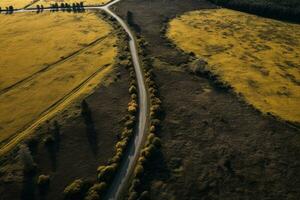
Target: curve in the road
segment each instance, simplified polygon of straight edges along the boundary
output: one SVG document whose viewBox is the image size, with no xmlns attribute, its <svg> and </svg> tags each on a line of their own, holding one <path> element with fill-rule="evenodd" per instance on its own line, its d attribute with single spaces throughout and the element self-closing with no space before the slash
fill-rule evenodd
<svg viewBox="0 0 300 200">
<path fill-rule="evenodd" d="M 105 5 L 101 6 L 84 6 L 85 10 L 103 10 L 116 19 L 129 36 L 129 45 L 132 59 L 136 75 L 138 88 L 139 102 L 138 124 L 138 128 L 131 144 L 128 148 L 127 153 L 124 158 L 113 180 L 105 197 L 105 199 L 110 200 L 116 200 L 120 199 L 122 194 L 126 188 L 131 175 L 133 171 L 145 138 L 146 137 L 147 123 L 147 119 L 149 111 L 148 95 L 146 89 L 144 77 L 142 68 L 139 61 L 137 44 L 135 38 L 127 24 L 118 16 L 108 8 L 122 0 L 114 0 L 109 3 Z M 15 10 L 14 13 L 28 12 L 39 11 L 36 9 L 31 9 L 25 9 Z M 51 8 L 46 8 L 42 11 L 51 11 Z"/>
<path fill-rule="evenodd" d="M 113 200 L 119 200 L 126 187 L 132 173 L 139 155 L 144 139 L 146 136 L 146 129 L 147 119 L 149 107 L 148 101 L 148 97 L 146 89 L 144 77 L 142 68 L 139 61 L 138 52 L 136 41 L 130 29 L 124 21 L 118 16 L 109 9 L 110 6 L 120 1 L 121 0 L 117 0 L 110 3 L 102 8 L 104 10 L 119 22 L 119 23 L 127 33 L 129 37 L 129 45 L 133 63 L 135 69 L 138 87 L 139 101 L 139 111 L 138 128 L 134 137 L 133 141 L 129 147 L 127 153 L 111 185 L 104 199 Z"/>
</svg>

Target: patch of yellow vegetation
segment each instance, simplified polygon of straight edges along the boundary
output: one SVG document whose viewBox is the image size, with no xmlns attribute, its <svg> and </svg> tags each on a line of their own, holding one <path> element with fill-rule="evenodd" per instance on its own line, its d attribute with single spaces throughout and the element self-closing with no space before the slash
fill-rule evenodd
<svg viewBox="0 0 300 200">
<path fill-rule="evenodd" d="M 300 25 L 292 24 L 264 18 L 226 9 L 215 9 L 190 12 L 170 22 L 167 36 L 186 52 L 194 52 L 198 57 L 203 58 L 209 62 L 209 70 L 220 77 L 225 82 L 231 85 L 237 93 L 242 94 L 248 102 L 265 113 L 269 112 L 286 120 L 294 122 L 300 122 L 300 29 Z"/>
<path fill-rule="evenodd" d="M 58 3 L 60 5 L 62 3 L 67 3 L 73 5 L 71 4 L 77 1 L 71 0 L 41 0 L 37 2 L 30 7 L 36 7 L 36 5 L 43 5 L 44 7 L 48 7 L 52 4 Z M 111 1 L 112 0 L 81 0 L 76 2 L 83 2 L 84 4 L 84 6 L 95 5 L 103 5 Z"/>
<path fill-rule="evenodd" d="M 0 96 L 0 142 L 16 138 L 29 128 L 32 129 L 32 125 L 46 120 L 60 110 L 64 108 L 72 101 L 78 99 L 80 95 L 88 93 L 100 83 L 100 78 L 111 71 L 117 51 L 116 44 L 117 39 L 110 25 L 92 13 L 68 13 L 58 12 L 56 13 L 44 13 L 40 14 L 28 13 L 18 14 L 0 17 L 1 23 L 6 23 L 5 28 L 0 30 L 0 37 L 8 40 L 0 42 L 0 50 L 2 54 L 0 58 L 1 89 Z M 7 86 L 11 86 L 6 90 L 2 89 Z"/>
<path fill-rule="evenodd" d="M 4 9 L 7 7 L 12 6 L 16 9 L 24 8 L 24 7 L 29 5 L 33 3 L 35 1 L 33 0 L 0 0 L 0 6 L 3 10 Z"/>
<path fill-rule="evenodd" d="M 0 44 L 1 57 L 0 80 L 0 91 L 15 84 L 19 81 L 37 72 L 42 69 L 52 65 L 57 62 L 81 49 L 86 48 L 90 43 L 106 35 L 111 32 L 106 23 L 101 22 L 98 17 L 91 13 L 85 14 L 63 13 L 45 13 L 47 12 L 38 15 L 33 13 L 20 13 L 12 15 L 4 15 L 0 16 L 0 22 L 2 26 L 0 33 L 0 38 L 4 38 Z"/>
</svg>

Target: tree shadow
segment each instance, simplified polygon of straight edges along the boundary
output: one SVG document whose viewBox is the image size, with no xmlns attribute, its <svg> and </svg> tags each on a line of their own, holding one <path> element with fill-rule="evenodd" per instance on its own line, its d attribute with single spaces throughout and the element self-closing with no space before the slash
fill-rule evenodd
<svg viewBox="0 0 300 200">
<path fill-rule="evenodd" d="M 36 191 L 35 178 L 35 174 L 31 172 L 32 173 L 24 173 L 22 188 L 21 196 L 21 200 L 34 200 L 36 199 L 35 195 Z"/>
<path fill-rule="evenodd" d="M 97 155 L 98 151 L 97 134 L 96 130 L 95 129 L 94 123 L 92 122 L 88 123 L 86 123 L 86 133 L 88 140 L 89 144 L 94 155 Z"/>
<path fill-rule="evenodd" d="M 57 121 L 55 121 L 53 127 L 49 132 L 51 132 L 50 138 L 48 142 L 46 142 L 46 145 L 49 156 L 49 158 L 51 161 L 51 163 L 52 171 L 56 171 L 57 167 L 57 155 L 59 151 L 60 147 L 60 127 Z"/>
<path fill-rule="evenodd" d="M 94 155 L 97 155 L 98 151 L 98 142 L 97 133 L 95 128 L 94 121 L 93 122 L 91 111 L 86 101 L 84 99 L 81 104 L 82 111 L 81 112 L 82 117 L 83 117 L 86 128 L 86 133 L 89 144 L 90 147 Z"/>
<path fill-rule="evenodd" d="M 47 145 L 47 149 L 50 161 L 51 161 L 51 167 L 52 171 L 54 171 L 55 172 L 57 168 L 57 151 L 55 147 L 55 144 L 50 144 L 52 145 Z"/>
</svg>

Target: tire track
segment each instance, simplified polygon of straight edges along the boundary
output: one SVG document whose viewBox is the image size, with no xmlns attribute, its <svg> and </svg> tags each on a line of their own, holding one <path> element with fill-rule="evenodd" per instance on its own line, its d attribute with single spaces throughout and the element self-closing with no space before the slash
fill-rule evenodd
<svg viewBox="0 0 300 200">
<path fill-rule="evenodd" d="M 24 7 L 23 9 L 29 8 L 31 6 L 40 1 L 41 0 L 35 0 L 33 1 Z"/>
<path fill-rule="evenodd" d="M 73 52 L 67 56 L 60 60 L 54 62 L 41 69 L 29 76 L 5 88 L 0 91 L 0 95 L 2 95 L 14 89 L 19 87 L 24 84 L 32 80 L 40 75 L 45 72 L 50 70 L 59 65 L 79 55 L 89 49 L 93 47 L 101 42 L 109 36 L 109 34 L 106 35 L 97 39 L 90 43 L 85 47 Z"/>
<path fill-rule="evenodd" d="M 27 124 L 28 125 L 18 131 L 14 135 L 7 139 L 1 142 L 1 144 L 6 144 L 2 146 L 1 147 L 0 152 L 0 156 L 1 156 L 8 152 L 19 142 L 29 134 L 42 123 L 47 120 L 51 118 L 51 116 L 55 115 L 59 109 L 59 108 L 64 106 L 66 104 L 70 103 L 76 96 L 78 91 L 89 84 L 90 81 L 103 71 L 108 70 L 109 67 L 113 65 L 110 64 L 106 64 L 97 70 L 68 93 L 48 107 L 48 108 L 41 112 L 37 119 L 33 120 Z"/>
</svg>

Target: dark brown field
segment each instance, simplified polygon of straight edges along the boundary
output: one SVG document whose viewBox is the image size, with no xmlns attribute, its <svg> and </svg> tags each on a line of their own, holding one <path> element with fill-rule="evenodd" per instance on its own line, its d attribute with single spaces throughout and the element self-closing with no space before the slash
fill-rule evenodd
<svg viewBox="0 0 300 200">
<path fill-rule="evenodd" d="M 300 140 L 299 129 L 290 126 L 269 116 L 264 116 L 253 108 L 242 101 L 229 90 L 219 88 L 211 79 L 190 74 L 191 58 L 172 47 L 167 40 L 162 37 L 160 31 L 168 19 L 188 11 L 213 7 L 210 3 L 203 1 L 155 0 L 151 1 L 139 0 L 124 0 L 115 7 L 117 11 L 125 20 L 127 11 L 132 12 L 135 24 L 139 27 L 141 34 L 149 44 L 150 57 L 155 57 L 156 79 L 160 89 L 165 116 L 160 134 L 163 146 L 161 157 L 152 162 L 151 169 L 147 171 L 147 187 L 151 194 L 151 199 L 176 199 L 180 200 L 219 199 L 286 199 L 295 200 L 300 198 L 300 165 L 299 161 Z"/>
<path fill-rule="evenodd" d="M 0 200 L 19 200 L 17 199 L 28 200 L 40 199 L 43 197 L 39 193 L 36 184 L 37 175 L 43 174 L 50 175 L 50 183 L 49 192 L 42 198 L 49 200 L 63 199 L 63 191 L 65 187 L 73 181 L 78 178 L 95 180 L 97 167 L 102 164 L 106 163 L 108 159 L 112 157 L 117 136 L 121 132 L 122 126 L 121 121 L 126 112 L 127 104 L 129 100 L 128 87 L 128 72 L 124 69 L 118 69 L 121 77 L 108 86 L 101 86 L 90 96 L 86 100 L 92 112 L 95 134 L 91 136 L 88 132 L 82 116 L 78 114 L 69 118 L 68 116 L 73 109 L 71 108 L 55 119 L 60 123 L 62 123 L 60 133 L 59 144 L 55 144 L 56 148 L 52 149 L 47 148 L 41 140 L 35 149 L 33 149 L 33 155 L 38 169 L 36 175 L 23 177 L 20 165 L 15 158 L 9 160 L 2 164 L 2 173 L 0 173 Z M 52 121 L 45 125 L 36 133 L 42 135 L 47 134 L 52 126 Z M 80 105 L 78 105 L 75 113 L 80 113 Z M 111 75 L 110 79 L 114 79 L 116 75 Z"/>
</svg>

